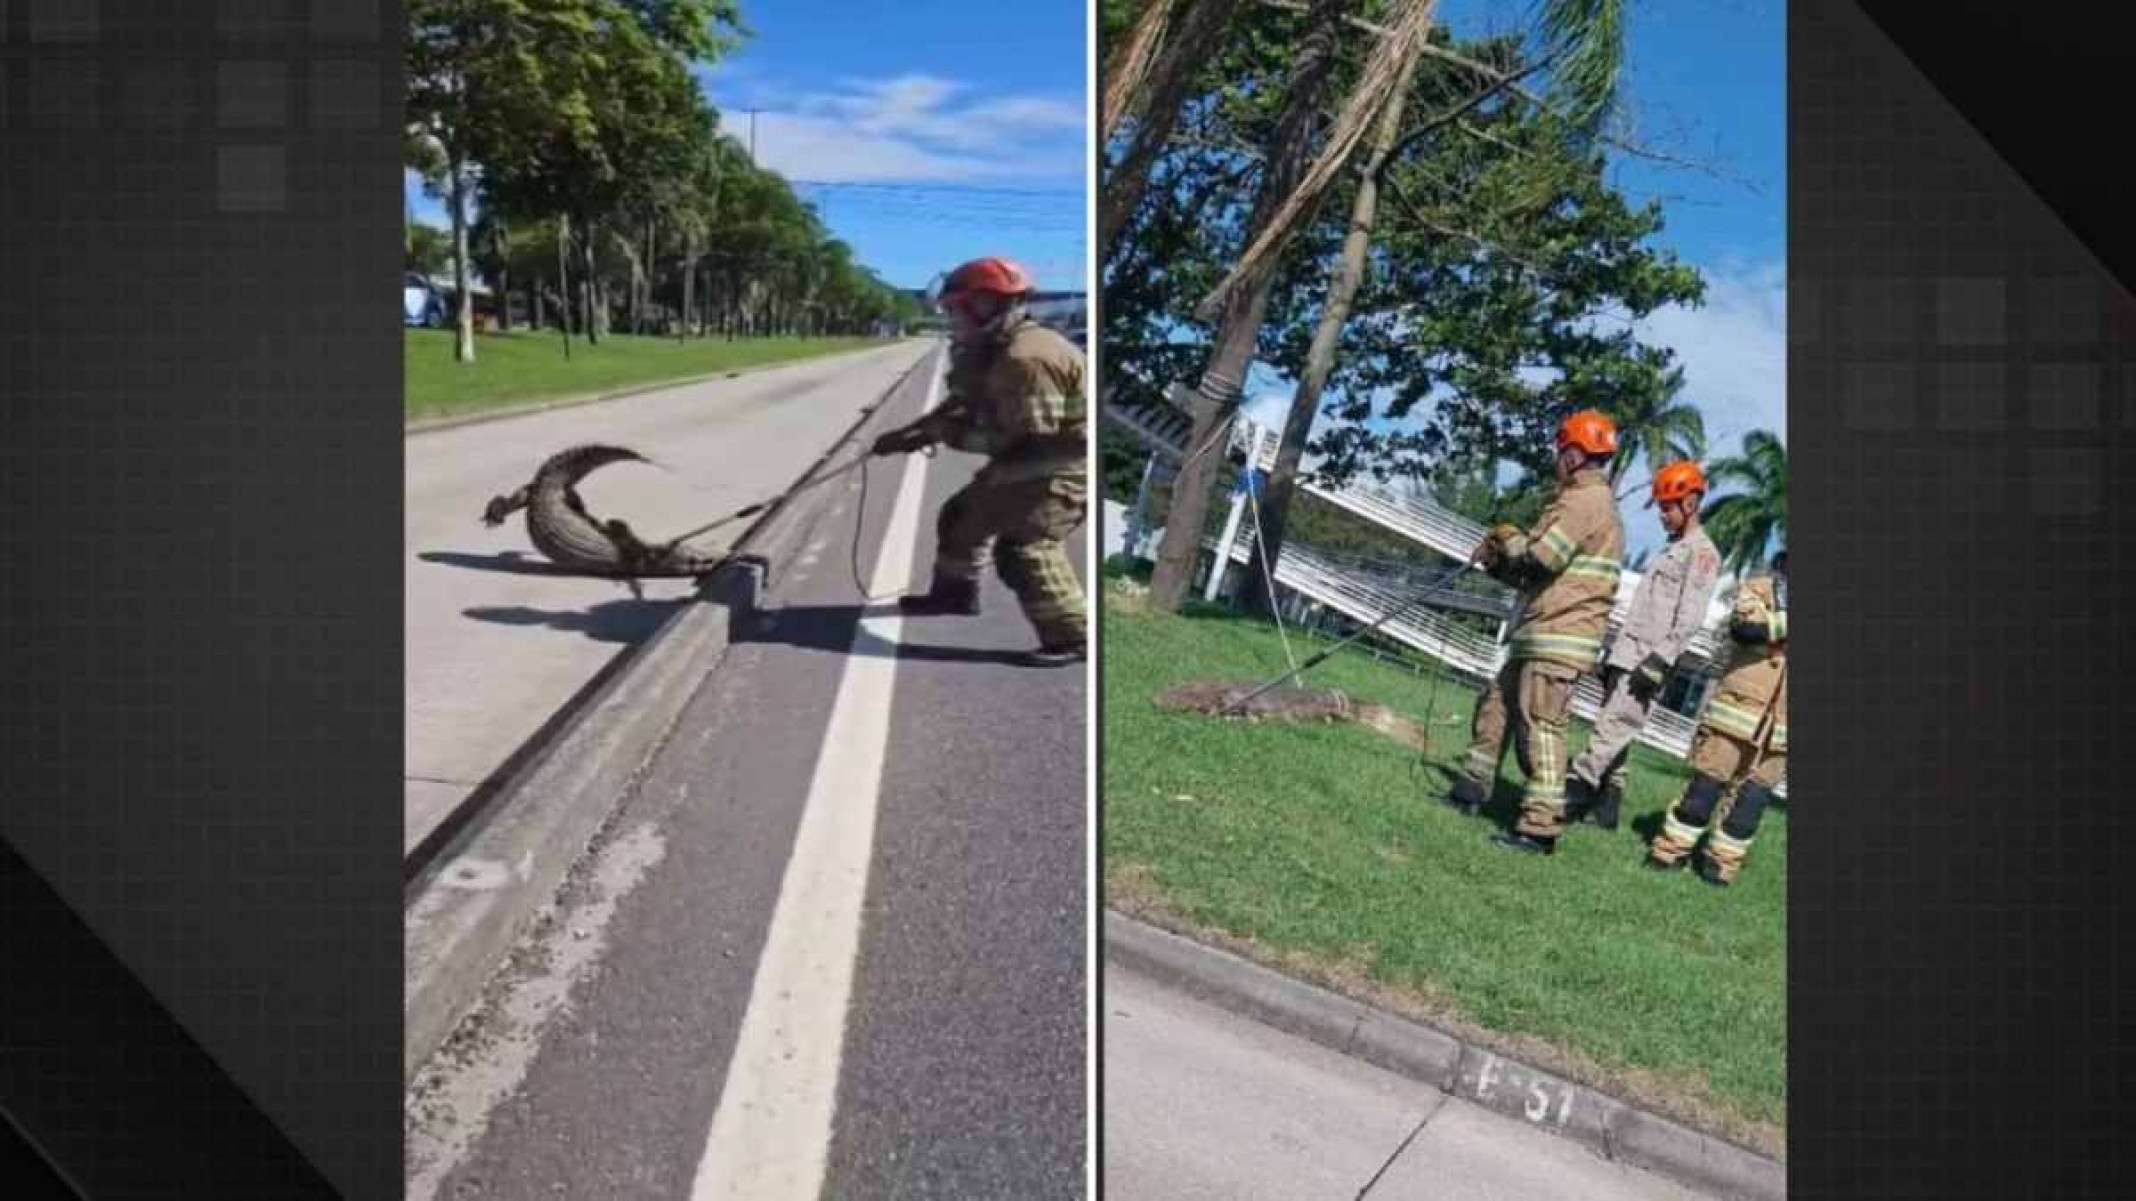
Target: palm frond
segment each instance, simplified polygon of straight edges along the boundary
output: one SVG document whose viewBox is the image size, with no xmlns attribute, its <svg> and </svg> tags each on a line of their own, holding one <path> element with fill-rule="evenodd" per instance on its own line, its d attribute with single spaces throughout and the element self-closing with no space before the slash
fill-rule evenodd
<svg viewBox="0 0 2136 1201">
<path fill-rule="evenodd" d="M 1624 56 L 1626 0 L 1540 0 L 1535 24 L 1555 65 L 1552 72 L 1553 88 L 1579 130 L 1593 132 L 1614 106 Z"/>
</svg>

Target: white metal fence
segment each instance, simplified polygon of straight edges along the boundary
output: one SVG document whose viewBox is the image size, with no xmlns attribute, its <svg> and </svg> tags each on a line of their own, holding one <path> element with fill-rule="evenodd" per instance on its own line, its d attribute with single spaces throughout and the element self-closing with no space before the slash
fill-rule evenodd
<svg viewBox="0 0 2136 1201">
<path fill-rule="evenodd" d="M 1277 586 L 1364 625 L 1403 609 L 1379 628 L 1388 639 L 1427 655 L 1474 679 L 1491 679 L 1503 664 L 1506 648 L 1496 640 L 1428 608 L 1430 604 L 1478 612 L 1477 595 L 1443 588 L 1438 596 L 1421 598 L 1398 577 L 1365 569 L 1294 541 L 1285 543 L 1275 574 Z M 1455 561 L 1467 557 L 1487 532 L 1483 526 L 1420 495 L 1356 486 L 1332 489 L 1306 483 L 1301 490 Z M 1128 409 L 1106 405 L 1104 416 L 1127 428 L 1161 457 L 1178 462 L 1191 425 L 1183 413 L 1167 405 Z M 1719 632 L 1729 610 L 1725 597 L 1717 596 L 1679 665 L 1679 673 L 1711 674 L 1727 644 Z M 1678 759 L 1688 756 L 1696 725 L 1693 718 L 1658 705 L 1652 707 L 1638 740 Z M 1234 449 L 1259 451 L 1257 467 L 1272 466 L 1271 440 L 1242 418 L 1234 423 L 1229 440 Z M 1574 689 L 1573 712 L 1592 723 L 1606 698 L 1599 679 L 1584 675 Z M 1626 617 L 1640 576 L 1627 570 L 1620 581 L 1606 636 L 1613 639 Z M 1252 541 L 1248 534 L 1234 537 L 1222 557 L 1231 564 L 1250 565 Z M 1486 598 L 1496 612 L 1510 614 L 1515 597 L 1502 587 Z M 1213 555 L 1219 552 L 1216 538 L 1204 542 Z M 1775 791 L 1785 797 L 1785 779 Z"/>
</svg>

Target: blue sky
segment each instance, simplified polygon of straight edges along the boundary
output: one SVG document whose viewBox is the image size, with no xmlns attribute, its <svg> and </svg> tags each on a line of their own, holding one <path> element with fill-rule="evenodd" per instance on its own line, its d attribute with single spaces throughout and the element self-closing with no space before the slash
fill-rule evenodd
<svg viewBox="0 0 2136 1201">
<path fill-rule="evenodd" d="M 912 0 L 897 4 L 858 4 L 837 0 L 744 0 L 745 19 L 757 34 L 737 53 L 703 73 L 704 84 L 729 129 L 746 140 L 754 107 L 758 160 L 799 183 L 832 229 L 892 283 L 916 287 L 964 259 L 997 252 L 1024 260 L 1045 286 L 1082 288 L 1085 279 L 1087 17 L 1083 3 L 1046 0 L 976 6 L 971 0 Z"/>
<path fill-rule="evenodd" d="M 918 287 L 955 263 L 984 254 L 1005 254 L 1024 261 L 1045 288 L 1081 288 L 1086 284 L 1087 15 L 1081 0 L 1041 0 L 985 5 L 966 0 L 905 0 L 897 4 L 856 4 L 846 0 L 742 0 L 743 17 L 753 34 L 739 51 L 697 73 L 728 131 L 748 142 L 753 107 L 758 160 L 796 183 L 836 235 L 854 246 L 857 258 L 895 285 Z M 442 208 L 411 183 L 410 194 L 420 219 L 441 224 Z"/>
<path fill-rule="evenodd" d="M 1747 431 L 1765 427 L 1785 437 L 1785 0 L 1632 0 L 1621 110 L 1630 140 L 1673 157 L 1704 164 L 1698 169 L 1653 162 L 1622 152 L 1613 154 L 1615 181 L 1631 198 L 1663 200 L 1666 225 L 1654 240 L 1699 269 L 1707 280 L 1707 298 L 1701 307 L 1664 309 L 1640 324 L 1645 338 L 1675 350 L 1687 373 L 1684 397 L 1704 410 L 1712 454 L 1732 454 Z M 1460 38 L 1527 27 L 1533 0 L 1441 0 L 1438 17 Z M 1249 384 L 1250 414 L 1277 423 L 1288 402 L 1291 383 L 1258 369 Z M 1660 543 L 1658 524 L 1645 510 L 1627 506 L 1627 533 L 1635 550 Z"/>
</svg>

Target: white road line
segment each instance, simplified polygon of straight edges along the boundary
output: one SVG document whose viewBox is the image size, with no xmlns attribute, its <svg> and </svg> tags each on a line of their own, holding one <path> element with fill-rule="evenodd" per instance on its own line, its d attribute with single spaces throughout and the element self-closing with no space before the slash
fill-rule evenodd
<svg viewBox="0 0 2136 1201">
<path fill-rule="evenodd" d="M 823 1186 L 839 1080 L 845 1024 L 858 950 L 897 662 L 886 656 L 849 654 L 757 970 L 748 1006 L 691 1195 L 693 1201 L 816 1201 Z M 906 590 L 911 580 L 927 458 L 908 455 L 868 592 L 874 595 Z M 895 645 L 902 629 L 896 610 L 860 621 L 857 634 Z M 937 365 L 926 406 L 932 409 L 943 378 Z"/>
</svg>

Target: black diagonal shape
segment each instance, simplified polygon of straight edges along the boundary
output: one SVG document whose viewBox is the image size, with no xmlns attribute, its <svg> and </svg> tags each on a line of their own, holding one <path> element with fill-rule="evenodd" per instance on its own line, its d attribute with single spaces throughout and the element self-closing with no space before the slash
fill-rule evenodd
<svg viewBox="0 0 2136 1201">
<path fill-rule="evenodd" d="M 1952 0 L 1938 5 L 1896 0 L 1858 0 L 1859 7 L 2124 287 L 2136 287 L 2136 224 L 2130 221 L 2121 188 L 2111 186 L 2119 158 L 2116 147 L 2127 109 L 2129 19 L 2120 4 L 2060 5 L 2047 9 L 1999 0 Z"/>
<path fill-rule="evenodd" d="M 65 1177 L 55 1164 L 4 1111 L 0 1111 L 0 1182 L 5 1182 L 8 1198 L 16 1201 L 89 1201 L 84 1193 Z"/>
<path fill-rule="evenodd" d="M 21 1150 L 3 1152 L 6 1169 L 27 1154 L 54 1181 L 60 1197 L 271 1199 L 331 1198 L 336 1195 L 321 1176 L 5 839 L 0 839 L 0 915 L 4 915 L 7 962 L 0 974 L 0 1100 Z M 44 1196 L 16 1191 L 13 1171 L 0 1171 L 0 1196 Z"/>
</svg>

